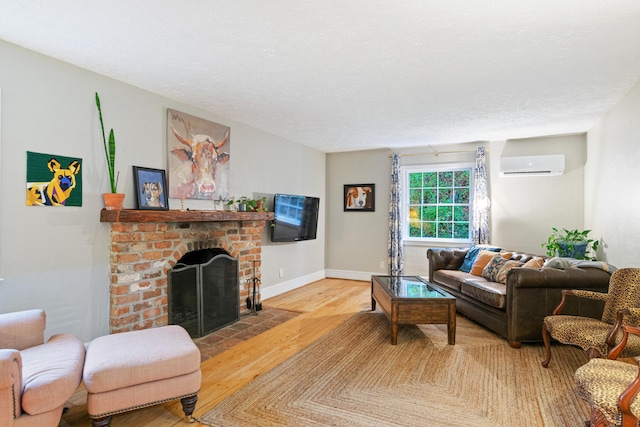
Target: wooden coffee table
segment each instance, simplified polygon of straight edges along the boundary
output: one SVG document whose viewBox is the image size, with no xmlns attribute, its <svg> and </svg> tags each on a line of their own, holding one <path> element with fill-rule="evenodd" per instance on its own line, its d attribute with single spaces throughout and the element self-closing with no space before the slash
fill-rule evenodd
<svg viewBox="0 0 640 427">
<path fill-rule="evenodd" d="M 391 335 L 391 345 L 397 345 L 398 324 L 447 324 L 448 344 L 455 345 L 456 315 L 455 298 L 443 290 L 417 276 L 371 276 L 371 288 L 372 310 L 376 310 L 376 301 L 390 321 Z"/>
</svg>

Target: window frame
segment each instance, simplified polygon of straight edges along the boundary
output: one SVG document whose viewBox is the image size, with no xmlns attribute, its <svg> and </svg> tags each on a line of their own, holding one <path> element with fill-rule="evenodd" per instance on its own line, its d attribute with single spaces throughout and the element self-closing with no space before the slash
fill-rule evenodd
<svg viewBox="0 0 640 427">
<path fill-rule="evenodd" d="M 418 164 L 402 167 L 401 172 L 402 176 L 401 187 L 402 200 L 401 205 L 401 212 L 403 220 L 402 231 L 403 241 L 412 244 L 418 244 L 422 243 L 429 244 L 439 244 L 445 246 L 449 244 L 457 245 L 471 243 L 472 239 L 473 212 L 474 182 L 474 172 L 475 164 L 472 162 L 459 162 L 455 163 L 429 164 Z M 462 170 L 469 170 L 469 237 L 465 239 L 454 238 L 414 237 L 409 237 L 409 210 L 410 202 L 409 195 L 410 193 L 409 174 L 419 172 L 440 172 L 459 171 Z"/>
</svg>

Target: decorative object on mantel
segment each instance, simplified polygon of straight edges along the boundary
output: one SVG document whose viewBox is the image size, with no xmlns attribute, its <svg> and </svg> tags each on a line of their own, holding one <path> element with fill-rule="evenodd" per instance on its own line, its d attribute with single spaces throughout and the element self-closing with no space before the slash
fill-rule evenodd
<svg viewBox="0 0 640 427">
<path fill-rule="evenodd" d="M 103 120 L 101 109 L 101 105 L 98 93 L 96 91 L 95 96 L 96 105 L 99 113 L 103 142 L 107 165 L 109 173 L 111 193 L 107 193 L 103 194 L 106 209 L 111 210 L 115 210 L 122 209 L 125 194 L 117 193 L 117 185 L 119 177 L 119 170 L 116 176 L 115 169 L 115 162 L 116 148 L 113 128 L 110 130 L 108 143 L 105 134 Z"/>
<path fill-rule="evenodd" d="M 27 152 L 27 181 L 26 206 L 82 206 L 82 188 L 81 159 L 41 153 Z"/>
<path fill-rule="evenodd" d="M 237 211 L 242 212 L 267 212 L 265 206 L 266 200 L 266 196 L 259 199 L 251 199 L 245 196 L 243 196 L 236 200 L 233 197 L 227 201 L 227 205 L 231 207 L 232 211 L 236 207 L 235 205 L 237 204 Z"/>
<path fill-rule="evenodd" d="M 230 128 L 213 122 L 171 109 L 167 109 L 167 152 L 169 180 L 169 198 L 211 200 L 215 197 L 228 198 L 229 192 Z M 226 146 L 227 151 L 221 151 Z"/>
<path fill-rule="evenodd" d="M 137 209 L 150 210 L 168 210 L 168 199 L 165 191 L 166 187 L 165 171 L 163 170 L 133 166 L 134 188 L 136 196 L 136 201 Z"/>
</svg>

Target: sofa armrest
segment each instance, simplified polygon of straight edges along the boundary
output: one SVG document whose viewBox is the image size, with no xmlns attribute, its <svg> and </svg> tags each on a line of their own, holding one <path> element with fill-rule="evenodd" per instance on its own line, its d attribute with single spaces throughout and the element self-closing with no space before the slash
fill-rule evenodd
<svg viewBox="0 0 640 427">
<path fill-rule="evenodd" d="M 0 348 L 21 350 L 38 345 L 44 344 L 44 332 L 46 325 L 46 316 L 44 310 L 40 309 L 35 309 L 24 311 L 0 314 Z"/>
<path fill-rule="evenodd" d="M 429 267 L 429 281 L 433 281 L 433 273 L 438 270 L 458 270 L 462 264 L 469 248 L 429 248 L 427 251 L 427 256 Z"/>
<path fill-rule="evenodd" d="M 21 413 L 20 403 L 21 399 L 22 381 L 22 359 L 19 351 L 11 349 L 0 349 L 0 426 L 13 426 L 15 418 L 19 417 Z"/>
</svg>

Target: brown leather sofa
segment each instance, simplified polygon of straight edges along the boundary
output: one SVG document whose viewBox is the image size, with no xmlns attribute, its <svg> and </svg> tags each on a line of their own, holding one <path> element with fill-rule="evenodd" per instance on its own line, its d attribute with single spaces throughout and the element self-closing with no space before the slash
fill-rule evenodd
<svg viewBox="0 0 640 427">
<path fill-rule="evenodd" d="M 459 271 L 468 249 L 452 248 L 432 248 L 427 250 L 427 257 L 429 265 L 429 281 L 445 290 L 456 297 L 456 308 L 458 312 L 504 337 L 512 347 L 519 348 L 522 342 L 542 342 L 541 330 L 543 318 L 551 313 L 561 300 L 561 289 L 586 289 L 607 293 L 610 273 L 602 269 L 590 267 L 586 268 L 573 267 L 562 269 L 544 267 L 540 269 L 517 267 L 508 271 L 505 284 L 491 282 L 482 277 Z M 603 310 L 603 302 L 572 297 L 563 310 L 563 314 L 571 314 L 599 318 Z M 511 252 L 511 259 L 525 262 L 536 255 Z"/>
</svg>

